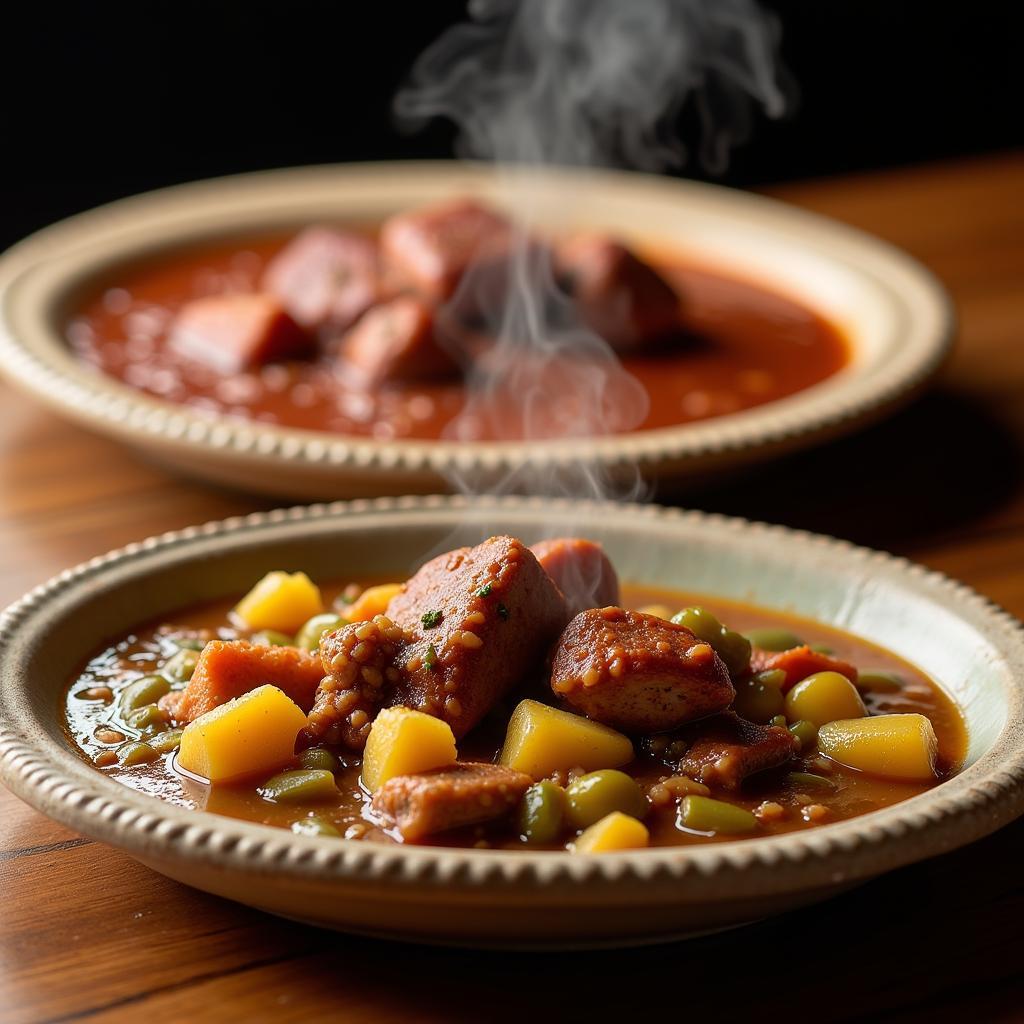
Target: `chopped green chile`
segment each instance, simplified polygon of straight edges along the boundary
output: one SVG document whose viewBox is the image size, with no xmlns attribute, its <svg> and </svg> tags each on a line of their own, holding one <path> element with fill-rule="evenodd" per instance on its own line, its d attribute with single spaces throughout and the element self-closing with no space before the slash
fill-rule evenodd
<svg viewBox="0 0 1024 1024">
<path fill-rule="evenodd" d="M 518 826 L 520 834 L 525 842 L 537 845 L 554 843 L 562 834 L 566 825 L 567 804 L 565 791 L 553 781 L 545 780 L 533 785 L 527 789 L 521 802 L 518 814 Z"/>
<path fill-rule="evenodd" d="M 340 838 L 341 834 L 335 826 L 315 816 L 310 816 L 293 822 L 290 827 L 292 832 L 299 835 L 329 837 Z"/>
<path fill-rule="evenodd" d="M 297 757 L 302 768 L 325 771 L 336 773 L 340 768 L 340 763 L 338 758 L 328 750 L 322 747 L 312 747 L 302 751 Z"/>
<path fill-rule="evenodd" d="M 586 774 L 573 781 L 566 789 L 567 815 L 570 824 L 577 829 L 585 829 L 609 814 L 618 811 L 642 820 L 648 811 L 648 803 L 635 780 L 624 772 L 613 769 L 605 769 Z"/>
<path fill-rule="evenodd" d="M 118 699 L 119 709 L 123 715 L 151 704 L 155 704 L 161 697 L 170 692 L 171 686 L 170 681 L 163 676 L 154 674 L 145 676 L 131 683 L 122 690 Z"/>
<path fill-rule="evenodd" d="M 858 689 L 873 693 L 895 693 L 903 689 L 903 681 L 894 673 L 881 670 L 874 670 L 866 669 L 860 671 L 856 683 Z"/>
<path fill-rule="evenodd" d="M 138 741 L 131 741 L 117 749 L 117 759 L 120 764 L 127 767 L 150 763 L 158 759 L 160 754 L 150 743 Z"/>
<path fill-rule="evenodd" d="M 294 646 L 293 638 L 282 632 L 268 629 L 269 630 L 261 630 L 253 634 L 250 638 L 250 642 L 258 645 L 273 646 Z"/>
<path fill-rule="evenodd" d="M 333 773 L 317 769 L 298 769 L 279 773 L 268 780 L 259 787 L 259 792 L 263 799 L 277 803 L 301 803 L 306 801 L 315 802 L 331 800 L 337 797 L 338 792 Z"/>
<path fill-rule="evenodd" d="M 309 619 L 299 630 L 295 635 L 293 646 L 312 651 L 317 650 L 321 639 L 325 633 L 335 631 L 348 622 L 343 617 L 330 613 L 323 613 Z"/>
<path fill-rule="evenodd" d="M 683 610 L 672 617 L 671 621 L 689 630 L 696 636 L 710 645 L 724 662 L 731 675 L 735 678 L 746 672 L 750 664 L 751 646 L 750 641 L 743 635 L 724 626 L 712 613 L 701 607 L 691 607 Z"/>
<path fill-rule="evenodd" d="M 803 640 L 791 631 L 783 629 L 764 628 L 747 631 L 745 636 L 754 647 L 773 652 L 780 652 L 803 646 Z"/>
<path fill-rule="evenodd" d="M 177 750 L 181 742 L 182 729 L 178 728 L 164 731 L 153 736 L 147 740 L 148 745 L 157 751 L 162 754 L 169 753 Z"/>
<path fill-rule="evenodd" d="M 785 699 L 777 685 L 767 685 L 756 675 L 747 679 L 736 681 L 735 686 L 736 694 L 733 705 L 735 711 L 742 717 L 754 722 L 763 724 L 769 722 L 784 709 Z"/>
<path fill-rule="evenodd" d="M 199 651 L 183 648 L 177 651 L 164 665 L 161 670 L 162 674 L 174 682 L 188 682 L 193 674 L 199 658 Z"/>
<path fill-rule="evenodd" d="M 704 796 L 691 794 L 684 797 L 680 804 L 678 818 L 683 827 L 699 832 L 714 834 L 739 834 L 755 831 L 758 827 L 757 818 L 750 812 L 734 804 Z"/>
<path fill-rule="evenodd" d="M 816 741 L 817 737 L 817 727 L 811 722 L 803 720 L 799 720 L 789 725 L 789 731 L 800 741 L 801 751 L 805 751 L 811 747 Z"/>
<path fill-rule="evenodd" d="M 835 791 L 837 787 L 834 781 L 824 776 L 813 773 L 800 771 L 786 773 L 785 782 L 796 789 L 806 789 Z"/>
<path fill-rule="evenodd" d="M 149 704 L 135 710 L 125 717 L 125 722 L 130 728 L 141 731 L 167 725 L 169 715 L 155 704 Z"/>
</svg>

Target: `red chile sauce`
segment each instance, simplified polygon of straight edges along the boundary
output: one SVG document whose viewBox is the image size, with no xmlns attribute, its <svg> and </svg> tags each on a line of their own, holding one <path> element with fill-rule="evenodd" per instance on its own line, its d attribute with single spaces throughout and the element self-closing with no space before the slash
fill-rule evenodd
<svg viewBox="0 0 1024 1024">
<path fill-rule="evenodd" d="M 67 325 L 67 340 L 81 361 L 148 394 L 202 411 L 295 428 L 378 438 L 439 439 L 463 407 L 466 395 L 461 382 L 391 384 L 371 391 L 345 382 L 328 353 L 307 361 L 273 364 L 256 371 L 224 375 L 174 353 L 165 344 L 169 322 L 186 301 L 206 295 L 255 290 L 264 265 L 286 244 L 287 237 L 207 246 L 122 272 L 116 283 L 87 299 Z M 745 410 L 806 389 L 840 370 L 849 360 L 848 346 L 838 328 L 805 306 L 758 285 L 662 255 L 651 260 L 682 297 L 682 329 L 691 340 L 660 354 L 625 357 L 623 364 L 646 388 L 651 405 L 638 430 L 664 428 Z M 517 439 L 514 417 L 503 423 L 501 418 L 478 427 L 477 440 Z"/>
<path fill-rule="evenodd" d="M 819 757 L 814 746 L 783 770 L 771 770 L 747 780 L 739 793 L 716 791 L 712 794 L 752 811 L 765 801 L 777 802 L 784 812 L 777 820 L 763 821 L 752 837 L 800 831 L 867 813 L 920 794 L 957 771 L 965 756 L 967 740 L 963 719 L 953 702 L 920 670 L 891 653 L 860 638 L 825 625 L 773 611 L 709 597 L 628 585 L 623 592 L 623 604 L 633 609 L 662 603 L 673 609 L 699 603 L 738 630 L 769 627 L 796 631 L 807 643 L 827 645 L 836 656 L 860 667 L 893 672 L 903 681 L 897 692 L 865 694 L 865 703 L 871 713 L 921 713 L 932 721 L 938 740 L 938 779 L 931 783 L 901 781 L 874 777 Z M 176 773 L 171 753 L 151 763 L 128 767 L 117 764 L 99 769 L 123 784 L 174 804 L 284 828 L 312 813 L 334 825 L 341 834 L 370 841 L 393 842 L 397 836 L 377 823 L 359 781 L 360 758 L 351 754 L 337 777 L 339 792 L 333 801 L 311 805 L 279 804 L 262 799 L 256 789 L 263 779 L 207 786 Z M 156 671 L 176 648 L 172 637 L 203 629 L 228 640 L 239 635 L 230 623 L 228 602 L 184 609 L 173 621 L 174 627 L 145 626 L 99 650 L 70 684 L 61 711 L 69 743 L 89 762 L 117 746 L 96 736 L 106 726 L 124 729 L 117 715 L 116 693 L 145 673 Z M 542 680 L 524 680 L 524 690 L 512 697 L 459 743 L 460 758 L 491 761 L 501 749 L 506 723 L 516 700 L 523 695 L 552 699 Z M 436 845 L 523 849 L 513 823 L 505 820 L 433 835 L 427 842 Z M 652 809 L 645 820 L 654 846 L 700 844 L 737 838 L 693 833 L 677 828 L 675 801 Z M 624 768 L 647 791 L 671 773 L 662 763 L 641 756 Z M 786 781 L 786 773 L 794 769 L 827 775 L 835 787 L 833 792 L 809 791 Z M 109 686 L 115 693 L 114 703 L 82 698 L 95 686 Z M 823 820 L 807 815 L 805 809 L 817 805 L 827 809 Z M 341 588 L 325 588 L 323 595 L 331 601 Z"/>
</svg>

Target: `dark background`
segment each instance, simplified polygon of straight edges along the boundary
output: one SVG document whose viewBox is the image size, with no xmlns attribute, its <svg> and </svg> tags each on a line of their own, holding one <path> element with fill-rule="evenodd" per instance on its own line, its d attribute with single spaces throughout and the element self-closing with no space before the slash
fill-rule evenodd
<svg viewBox="0 0 1024 1024">
<path fill-rule="evenodd" d="M 0 223 L 0 249 L 51 220 L 123 195 L 199 177 L 291 164 L 383 158 L 444 157 L 451 152 L 451 131 L 439 124 L 411 138 L 394 129 L 390 100 L 414 57 L 444 28 L 463 16 L 464 0 L 396 4 L 324 0 L 179 0 L 147 3 L 26 2 L 4 12 L 1 77 L 7 145 L 3 164 L 5 207 Z M 783 24 L 782 59 L 800 88 L 795 110 L 784 122 L 759 121 L 754 138 L 735 154 L 724 181 L 743 186 L 933 159 L 1020 145 L 1024 138 L 1020 0 L 966 0 L 957 4 L 908 0 L 767 0 Z M 689 166 L 685 173 L 703 177 L 701 169 Z"/>
</svg>

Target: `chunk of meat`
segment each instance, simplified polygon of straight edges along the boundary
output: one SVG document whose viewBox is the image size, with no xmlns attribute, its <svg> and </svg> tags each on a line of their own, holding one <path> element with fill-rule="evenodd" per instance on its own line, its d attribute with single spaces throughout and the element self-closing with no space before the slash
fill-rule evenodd
<svg viewBox="0 0 1024 1024">
<path fill-rule="evenodd" d="M 712 647 L 685 628 L 650 614 L 609 607 L 581 612 L 572 619 L 558 642 L 552 665 L 551 688 L 568 706 L 603 724 L 634 733 L 668 731 L 690 721 L 724 710 L 734 699 L 734 689 L 727 669 Z"/>
<path fill-rule="evenodd" d="M 307 725 L 308 735 L 362 748 L 371 719 L 381 707 L 401 705 L 444 719 L 458 738 L 470 731 L 496 703 L 538 666 L 569 617 L 564 598 L 527 546 L 512 537 L 497 536 L 473 548 L 462 548 L 437 557 L 422 567 L 390 602 L 385 615 L 366 623 L 342 628 L 320 641 L 326 675 Z M 378 672 L 384 681 L 377 687 Z"/>
<path fill-rule="evenodd" d="M 620 598 L 618 575 L 600 544 L 583 538 L 570 537 L 545 540 L 530 547 L 541 565 L 566 597 L 572 614 L 589 608 L 619 605 Z"/>
<path fill-rule="evenodd" d="M 423 302 L 413 296 L 400 296 L 369 310 L 345 336 L 340 349 L 341 358 L 368 384 L 375 385 L 387 380 L 420 380 L 441 378 L 458 374 L 457 364 L 438 342 L 432 310 Z"/>
<path fill-rule="evenodd" d="M 207 643 L 200 654 L 192 676 L 172 711 L 173 717 L 179 722 L 190 722 L 207 712 L 263 684 L 270 684 L 280 689 L 306 712 L 313 706 L 314 697 L 323 675 L 320 659 L 316 654 L 295 647 L 258 645 L 243 640 L 231 641 L 216 640 Z"/>
<path fill-rule="evenodd" d="M 574 300 L 585 323 L 618 352 L 631 352 L 677 333 L 680 328 L 680 299 L 672 288 L 653 267 L 639 259 L 629 248 L 604 235 L 586 234 L 570 238 L 557 247 L 555 260 L 556 274 Z"/>
<path fill-rule="evenodd" d="M 352 233 L 321 227 L 311 227 L 301 232 L 268 263 L 260 283 L 264 290 L 277 296 L 295 321 L 308 331 L 336 334 L 345 330 L 380 297 L 376 247 L 370 239 Z"/>
<path fill-rule="evenodd" d="M 682 733 L 683 738 L 691 740 L 689 748 L 679 763 L 679 770 L 703 784 L 728 789 L 737 789 L 745 778 L 753 774 L 784 764 L 798 753 L 800 744 L 797 738 L 784 727 L 759 725 L 741 718 L 732 711 L 693 725 Z"/>
<path fill-rule="evenodd" d="M 450 766 L 422 773 L 392 778 L 373 796 L 372 807 L 389 822 L 394 824 L 405 840 L 416 841 L 436 833 L 467 825 L 477 824 L 507 815 L 516 807 L 532 781 L 528 775 L 505 766 L 488 763 L 459 762 Z"/>
<path fill-rule="evenodd" d="M 267 363 L 307 355 L 312 349 L 312 339 L 285 310 L 278 297 L 262 293 L 209 296 L 193 300 L 183 306 L 173 321 L 168 338 L 168 346 L 180 354 L 205 364 L 222 373 L 230 373 L 258 367 Z"/>
<path fill-rule="evenodd" d="M 751 659 L 751 670 L 756 672 L 774 669 L 782 670 L 787 675 L 781 689 L 786 692 L 799 682 L 814 673 L 825 671 L 835 671 L 845 676 L 856 685 L 859 672 L 855 666 L 840 659 L 813 650 L 805 645 L 780 652 L 769 652 L 754 648 Z"/>
<path fill-rule="evenodd" d="M 471 199 L 459 199 L 444 202 L 395 215 L 383 223 L 380 233 L 381 256 L 388 282 L 396 287 L 410 289 L 433 303 L 444 302 L 454 294 L 467 268 L 505 258 L 513 233 L 512 225 L 506 217 Z"/>
</svg>

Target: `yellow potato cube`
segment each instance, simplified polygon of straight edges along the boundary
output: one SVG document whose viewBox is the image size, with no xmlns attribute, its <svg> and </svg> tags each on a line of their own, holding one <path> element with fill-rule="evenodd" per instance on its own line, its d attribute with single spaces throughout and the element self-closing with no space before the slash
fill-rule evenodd
<svg viewBox="0 0 1024 1024">
<path fill-rule="evenodd" d="M 364 785 L 372 794 L 393 777 L 425 771 L 454 763 L 457 758 L 456 742 L 450 726 L 443 720 L 402 706 L 382 710 L 373 723 L 364 750 L 361 778 Z"/>
<path fill-rule="evenodd" d="M 847 677 L 835 671 L 823 671 L 811 675 L 795 685 L 785 697 L 785 713 L 790 722 L 808 721 L 817 726 L 840 719 L 853 719 L 865 716 L 868 712 L 859 693 Z"/>
<path fill-rule="evenodd" d="M 556 770 L 579 767 L 587 771 L 618 767 L 632 761 L 634 754 L 631 741 L 624 735 L 608 727 L 585 718 L 528 699 L 520 702 L 510 718 L 502 751 L 499 759 L 500 763 L 523 772 L 536 779 L 542 779 Z"/>
<path fill-rule="evenodd" d="M 306 621 L 324 610 L 322 598 L 318 588 L 304 572 L 298 572 L 290 574 L 282 571 L 273 571 L 264 576 L 239 602 L 233 611 L 252 630 L 273 630 L 293 635 Z"/>
<path fill-rule="evenodd" d="M 833 721 L 821 727 L 818 736 L 819 751 L 841 764 L 872 774 L 909 781 L 932 781 L 935 777 L 935 762 L 937 751 L 937 739 L 931 721 L 920 713 L 880 715 L 856 719 Z"/>
<path fill-rule="evenodd" d="M 356 600 L 342 610 L 343 617 L 350 622 L 363 621 L 369 620 L 379 614 L 383 614 L 391 600 L 395 596 L 402 590 L 402 583 L 376 585 L 368 588 L 362 592 Z"/>
<path fill-rule="evenodd" d="M 185 770 L 215 783 L 252 775 L 273 772 L 292 760 L 297 736 L 306 724 L 306 715 L 283 691 L 271 685 L 263 685 L 202 715 L 183 729 L 176 763 Z"/>
<path fill-rule="evenodd" d="M 576 839 L 571 848 L 573 853 L 601 853 L 645 847 L 649 844 L 649 831 L 639 820 L 616 810 L 589 827 Z"/>
</svg>

